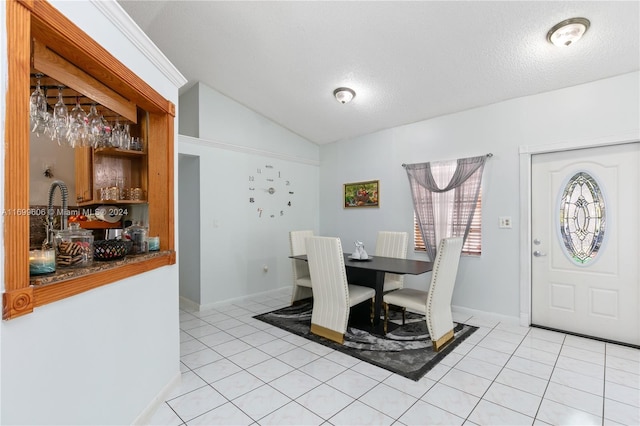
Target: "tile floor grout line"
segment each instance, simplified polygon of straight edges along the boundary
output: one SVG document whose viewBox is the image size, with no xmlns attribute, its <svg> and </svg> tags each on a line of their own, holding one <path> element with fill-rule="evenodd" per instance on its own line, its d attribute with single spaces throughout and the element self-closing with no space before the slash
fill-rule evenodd
<svg viewBox="0 0 640 426">
<path fill-rule="evenodd" d="M 481 401 L 483 401 L 486 394 L 493 384 L 496 383 L 495 380 L 499 375 L 506 367 L 506 365 L 509 361 L 512 358 L 524 339 L 529 333 L 529 330 L 522 338 L 520 342 L 512 352 L 507 360 L 498 373 L 491 382 L 481 397 L 479 397 L 478 401 L 471 410 L 465 419 L 465 421 L 473 422 L 469 419 L 479 405 Z M 513 409 L 508 407 L 504 407 L 499 404 L 495 404 L 509 410 L 522 414 L 530 418 L 530 416 L 519 412 Z M 483 338 L 483 339 L 491 334 L 491 331 L 495 330 L 500 323 L 500 322 L 488 333 Z M 492 401 L 487 400 L 485 401 L 493 403 Z M 535 417 L 533 417 L 534 423 L 535 421 Z"/>
<path fill-rule="evenodd" d="M 252 306 L 253 310 L 245 309 L 234 304 L 225 306 L 223 312 L 213 308 L 210 315 L 206 316 L 217 316 L 219 320 L 210 322 L 205 320 L 197 327 L 189 328 L 193 330 L 209 325 L 217 329 L 216 322 L 220 323 L 220 317 L 217 313 L 228 317 L 222 321 L 229 319 L 233 319 L 243 324 L 237 324 L 231 328 L 246 326 L 253 327 L 257 330 L 242 336 L 237 336 L 227 333 L 232 339 L 226 342 L 211 346 L 199 340 L 217 332 L 209 333 L 199 337 L 192 336 L 187 330 L 179 329 L 186 334 L 180 336 L 183 338 L 190 336 L 192 339 L 185 342 L 180 341 L 180 345 L 182 345 L 195 340 L 203 348 L 180 356 L 180 366 L 181 376 L 190 372 L 207 384 L 193 390 L 200 389 L 206 385 L 220 393 L 211 385 L 219 380 L 209 383 L 200 376 L 195 370 L 219 361 L 224 360 L 231 363 L 239 368 L 239 372 L 245 371 L 261 383 L 258 389 L 266 384 L 271 389 L 276 391 L 281 394 L 283 393 L 275 388 L 271 383 L 284 377 L 292 371 L 297 371 L 298 373 L 309 374 L 301 369 L 309 365 L 318 360 L 323 359 L 329 362 L 336 362 L 327 357 L 336 352 L 333 351 L 322 354 L 317 353 L 305 348 L 301 341 L 291 340 L 284 339 L 293 334 L 289 334 L 284 336 L 271 334 L 272 338 L 269 341 L 256 346 L 249 341 L 251 335 L 267 331 L 255 326 L 253 316 L 259 313 L 255 311 L 255 306 Z M 554 343 L 556 340 L 542 338 L 534 334 L 530 326 L 525 334 L 521 336 L 519 343 L 515 348 L 507 353 L 499 351 L 498 352 L 508 355 L 506 361 L 500 365 L 489 362 L 489 364 L 496 365 L 500 368 L 497 373 L 490 382 L 488 387 L 485 390 L 464 420 L 471 422 L 469 419 L 479 405 L 481 401 L 491 402 L 485 398 L 489 389 L 497 382 L 497 378 L 505 371 L 511 371 L 545 381 L 544 388 L 535 414 L 532 419 L 540 421 L 538 418 L 542 404 L 546 400 L 544 395 L 547 395 L 550 384 L 551 385 L 554 372 L 559 371 L 567 371 L 571 373 L 580 374 L 571 370 L 565 370 L 559 367 L 558 364 L 561 356 L 566 357 L 565 360 L 576 360 L 594 365 L 601 366 L 604 370 L 604 376 L 600 378 L 593 377 L 594 380 L 601 380 L 603 393 L 602 395 L 601 422 L 603 425 L 606 417 L 605 407 L 607 398 L 606 388 L 608 375 L 606 369 L 611 368 L 623 373 L 629 369 L 626 364 L 616 364 L 620 369 L 609 366 L 608 357 L 614 356 L 605 342 L 604 361 L 602 365 L 592 362 L 592 358 L 587 354 L 590 352 L 597 354 L 601 353 L 592 346 L 583 344 L 578 340 L 567 342 L 567 335 L 563 333 L 560 345 L 559 352 L 554 353 L 555 357 L 554 363 L 551 366 L 551 375 L 545 379 L 532 374 L 535 370 L 513 370 L 506 365 L 513 359 L 517 357 L 516 352 L 520 349 L 525 347 L 525 340 L 530 339 L 536 339 L 545 340 L 550 343 Z M 457 371 L 466 372 L 458 367 L 467 360 L 475 362 L 484 360 L 470 355 L 475 349 L 480 348 L 487 350 L 492 350 L 480 345 L 493 331 L 498 331 L 501 333 L 509 333 L 497 337 L 491 336 L 504 342 L 513 341 L 508 337 L 510 334 L 517 335 L 521 333 L 515 333 L 507 328 L 501 328 L 503 322 L 498 322 L 489 327 L 485 325 L 473 325 L 485 330 L 488 330 L 486 334 L 482 335 L 475 343 L 467 342 L 471 347 L 463 354 L 460 352 L 456 354 L 461 357 L 450 365 L 443 365 L 445 372 L 436 380 L 428 379 L 433 383 L 416 397 L 412 393 L 394 386 L 390 386 L 395 390 L 401 392 L 408 397 L 415 398 L 415 401 L 397 416 L 390 416 L 388 413 L 366 404 L 362 398 L 381 384 L 388 386 L 385 382 L 392 374 L 386 376 L 381 378 L 379 375 L 372 373 L 369 375 L 365 372 L 361 372 L 357 370 L 358 366 L 365 362 L 360 359 L 358 363 L 347 366 L 339 364 L 344 370 L 326 379 L 319 380 L 319 383 L 295 399 L 285 395 L 290 401 L 266 414 L 258 420 L 254 420 L 251 425 L 259 425 L 261 420 L 267 416 L 281 409 L 292 402 L 298 405 L 300 405 L 296 400 L 306 393 L 324 384 L 339 391 L 339 389 L 327 383 L 345 372 L 350 370 L 354 373 L 359 374 L 374 380 L 374 384 L 357 398 L 353 398 L 352 402 L 339 410 L 326 420 L 322 416 L 318 416 L 324 421 L 321 423 L 329 425 L 334 424 L 330 420 L 345 410 L 356 401 L 384 416 L 394 419 L 394 423 L 399 425 L 403 423 L 399 420 L 420 401 L 430 405 L 422 399 L 436 384 L 441 384 L 444 386 L 449 386 L 442 382 L 443 378 L 453 370 Z M 292 345 L 285 353 L 300 349 L 306 350 L 318 357 L 301 365 L 294 364 L 294 365 L 284 362 L 287 367 L 292 369 L 290 372 L 278 375 L 278 377 L 265 381 L 254 375 L 248 370 L 255 366 L 272 359 L 277 361 L 280 356 L 273 356 L 259 347 L 278 340 L 286 342 Z M 258 363 L 245 368 L 235 363 L 227 357 L 216 351 L 216 348 L 231 342 L 240 342 L 248 345 L 249 347 L 237 353 L 242 353 L 249 350 L 256 349 L 267 357 L 267 359 Z M 218 360 L 193 368 L 181 361 L 186 356 L 206 349 L 209 349 L 222 358 Z M 511 407 L 506 403 L 503 402 L 495 404 L 499 407 L 530 417 L 517 409 Z M 191 315 L 191 320 L 202 319 L 191 314 L 187 311 L 181 309 L 181 319 L 190 320 L 188 316 L 182 313 Z M 183 418 L 179 416 L 172 406 L 168 404 L 168 401 L 164 401 L 170 409 L 170 412 L 176 416 L 176 419 L 186 424 Z M 226 402 L 230 402 L 239 411 L 253 420 L 253 418 L 243 411 L 225 396 L 221 394 Z M 287 304 L 283 297 L 283 300 L 273 299 L 270 303 L 276 305 L 280 304 L 286 306 Z M 620 357 L 621 361 L 627 361 L 634 362 L 635 355 Z M 482 324 L 492 323 L 492 320 L 482 320 L 482 318 L 474 317 Z M 571 349 L 570 355 L 562 354 L 563 348 Z M 221 407 L 220 406 L 199 414 L 195 418 Z M 459 415 L 448 410 L 444 410 L 450 414 L 462 419 Z M 530 391 L 514 388 L 537 397 L 538 395 L 532 394 Z M 473 322 L 474 318 L 472 315 L 464 323 Z M 194 390 L 178 395 L 174 399 L 188 394 Z M 522 358 L 529 362 L 539 362 L 528 358 Z M 559 405 L 585 412 L 582 410 L 573 408 L 564 404 Z M 468 373 L 473 375 L 484 379 L 484 376 L 479 376 L 475 373 Z M 577 388 L 573 388 L 573 386 L 567 386 L 580 391 L 590 393 Z M 233 317 L 226 314 L 226 312 L 233 312 Z M 248 393 L 246 392 L 236 397 L 237 399 Z M 635 408 L 634 406 L 620 402 L 620 403 Z M 588 361 L 579 357 L 584 354 L 583 358 L 589 359 Z M 444 408 L 431 405 L 441 410 Z M 200 333 L 196 331 L 192 331 L 195 335 Z M 596 394 L 590 394 L 598 397 L 601 396 Z M 226 332 L 223 328 L 219 332 Z M 547 350 L 540 349 L 543 353 Z M 274 310 L 270 306 L 268 310 Z M 538 355 L 532 352 L 532 356 Z M 504 324 L 504 326 L 509 326 L 509 324 Z M 543 365 L 549 365 L 544 362 Z M 311 412 L 315 415 L 318 413 Z M 505 340 L 501 339 L 505 336 Z M 544 355 L 543 359 L 547 358 Z M 187 321 L 180 321 L 181 323 Z M 190 326 L 195 323 L 191 323 Z M 235 354 L 228 356 L 234 356 Z M 591 376 L 585 376 L 591 378 Z"/>
</svg>

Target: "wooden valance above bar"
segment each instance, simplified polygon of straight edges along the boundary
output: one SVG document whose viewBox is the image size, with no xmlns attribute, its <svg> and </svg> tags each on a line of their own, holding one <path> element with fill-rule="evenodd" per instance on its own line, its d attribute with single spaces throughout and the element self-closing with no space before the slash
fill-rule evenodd
<svg viewBox="0 0 640 426">
<path fill-rule="evenodd" d="M 133 123 L 137 123 L 137 113 L 136 104 L 126 99 L 94 78 L 60 56 L 50 49 L 44 44 L 34 39 L 33 42 L 33 68 L 42 73 L 48 75 L 62 84 L 73 89 L 125 118 Z"/>
</svg>

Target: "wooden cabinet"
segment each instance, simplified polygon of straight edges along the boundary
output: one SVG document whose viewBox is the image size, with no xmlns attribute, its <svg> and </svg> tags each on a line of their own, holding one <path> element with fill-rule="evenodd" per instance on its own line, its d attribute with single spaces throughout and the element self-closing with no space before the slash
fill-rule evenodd
<svg viewBox="0 0 640 426">
<path fill-rule="evenodd" d="M 147 203 L 148 185 L 148 168 L 146 152 L 116 148 L 80 148 L 75 151 L 75 166 L 76 202 L 78 206 L 85 206 L 99 203 L 122 204 Z"/>
<path fill-rule="evenodd" d="M 139 138 L 141 142 L 140 150 L 106 147 L 92 148 L 88 147 L 76 148 L 75 153 L 75 178 L 76 192 L 75 197 L 76 205 L 83 206 L 101 203 L 118 204 L 133 204 L 146 203 L 148 199 L 148 153 L 147 129 L 148 117 L 146 112 L 139 109 L 136 123 L 130 124 L 129 129 L 131 137 Z"/>
</svg>

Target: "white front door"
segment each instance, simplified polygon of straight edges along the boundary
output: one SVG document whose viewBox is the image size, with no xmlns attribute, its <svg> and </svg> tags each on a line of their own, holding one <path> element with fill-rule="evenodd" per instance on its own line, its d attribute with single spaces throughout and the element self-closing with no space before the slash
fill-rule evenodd
<svg viewBox="0 0 640 426">
<path fill-rule="evenodd" d="M 532 155 L 532 202 L 531 206 L 532 240 L 532 320 L 533 324 L 636 345 L 640 345 L 640 284 L 639 280 L 640 202 L 640 142 L 626 144 Z"/>
</svg>

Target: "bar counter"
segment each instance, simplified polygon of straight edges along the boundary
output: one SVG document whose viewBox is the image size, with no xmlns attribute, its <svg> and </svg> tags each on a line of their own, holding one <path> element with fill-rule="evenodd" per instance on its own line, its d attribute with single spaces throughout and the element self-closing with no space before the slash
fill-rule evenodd
<svg viewBox="0 0 640 426">
<path fill-rule="evenodd" d="M 30 286 L 40 287 L 58 283 L 71 279 L 99 272 L 122 267 L 123 266 L 141 262 L 158 257 L 167 255 L 172 253 L 172 251 L 155 251 L 143 254 L 135 255 L 128 255 L 121 259 L 104 261 L 98 260 L 94 260 L 92 266 L 80 267 L 61 267 L 57 266 L 55 272 L 49 274 L 32 276 L 30 278 Z"/>
</svg>

